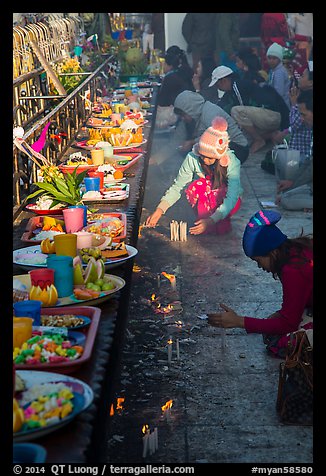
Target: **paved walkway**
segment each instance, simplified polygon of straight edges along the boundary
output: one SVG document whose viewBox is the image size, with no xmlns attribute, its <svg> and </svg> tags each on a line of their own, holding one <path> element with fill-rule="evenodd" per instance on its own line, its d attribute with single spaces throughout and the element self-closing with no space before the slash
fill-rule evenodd
<svg viewBox="0 0 326 476">
<path fill-rule="evenodd" d="M 234 308 L 240 314 L 263 318 L 281 306 L 281 285 L 244 255 L 241 243 L 244 228 L 251 215 L 261 208 L 260 200 L 273 200 L 275 192 L 275 177 L 263 171 L 259 165 L 267 149 L 250 156 L 242 167 L 243 201 L 241 209 L 232 219 L 233 231 L 226 236 L 188 236 L 188 242 L 170 242 L 170 220 L 185 221 L 190 225 L 194 222 L 192 212 L 184 197 L 168 211 L 155 229 L 142 229 L 138 242 L 139 253 L 134 261 L 138 267 L 133 274 L 133 288 L 130 307 L 130 315 L 122 354 L 121 367 L 115 386 L 115 399 L 123 398 L 122 409 L 117 408 L 117 400 L 113 401 L 114 414 L 111 419 L 108 438 L 108 461 L 113 464 L 216 463 L 313 463 L 312 427 L 286 426 L 279 423 L 275 409 L 278 378 L 279 360 L 267 355 L 260 335 L 247 335 L 243 329 L 228 329 L 224 338 L 220 329 L 214 328 L 198 317 L 207 312 L 216 310 L 220 301 Z M 162 195 L 174 178 L 183 158 L 176 150 L 177 138 L 173 135 L 155 134 L 146 185 L 142 223 L 154 209 Z M 312 232 L 312 213 L 282 211 L 283 217 L 279 223 L 280 228 L 290 237 Z M 142 457 L 142 426 L 147 424 L 151 429 L 158 428 L 158 450 L 145 458 Z M 174 292 L 169 281 L 161 275 L 162 271 L 175 275 L 177 287 Z M 173 343 L 172 363 L 168 365 L 168 340 L 171 336 Z M 172 399 L 170 414 L 162 411 L 161 407 Z M 172 303 L 174 307 L 172 312 L 158 312 Z M 180 361 L 176 355 L 176 343 L 179 339 Z"/>
</svg>

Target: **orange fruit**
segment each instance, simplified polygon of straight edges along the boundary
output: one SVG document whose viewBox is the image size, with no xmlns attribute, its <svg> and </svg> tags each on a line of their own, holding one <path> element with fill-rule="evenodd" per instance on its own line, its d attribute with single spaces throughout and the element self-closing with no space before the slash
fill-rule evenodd
<svg viewBox="0 0 326 476">
<path fill-rule="evenodd" d="M 123 177 L 123 172 L 119 170 L 116 170 L 113 174 L 114 178 L 117 179 L 122 179 Z"/>
<path fill-rule="evenodd" d="M 21 428 L 25 420 L 24 413 L 23 409 L 19 407 L 19 405 L 16 399 L 13 399 L 13 431 L 14 433 L 19 431 Z"/>
</svg>

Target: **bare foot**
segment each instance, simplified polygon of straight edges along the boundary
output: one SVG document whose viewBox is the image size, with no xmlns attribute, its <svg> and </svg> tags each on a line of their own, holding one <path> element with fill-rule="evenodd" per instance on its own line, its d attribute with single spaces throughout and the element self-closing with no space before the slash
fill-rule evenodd
<svg viewBox="0 0 326 476">
<path fill-rule="evenodd" d="M 250 148 L 250 153 L 252 154 L 256 152 L 262 148 L 266 145 L 266 143 L 264 139 L 260 139 L 253 142 Z"/>
</svg>

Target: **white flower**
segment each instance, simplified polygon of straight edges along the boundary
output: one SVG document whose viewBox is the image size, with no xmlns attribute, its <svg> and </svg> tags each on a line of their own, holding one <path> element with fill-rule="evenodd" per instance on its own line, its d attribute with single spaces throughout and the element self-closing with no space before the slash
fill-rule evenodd
<svg viewBox="0 0 326 476">
<path fill-rule="evenodd" d="M 23 127 L 19 126 L 18 127 L 14 127 L 13 130 L 13 139 L 18 138 L 23 138 L 25 132 L 24 131 Z"/>
</svg>

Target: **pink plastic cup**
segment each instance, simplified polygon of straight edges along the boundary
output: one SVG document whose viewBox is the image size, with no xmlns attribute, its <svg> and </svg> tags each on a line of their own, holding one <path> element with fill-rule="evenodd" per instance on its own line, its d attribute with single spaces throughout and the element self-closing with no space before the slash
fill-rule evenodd
<svg viewBox="0 0 326 476">
<path fill-rule="evenodd" d="M 65 228 L 67 233 L 72 233 L 80 231 L 83 228 L 84 224 L 84 212 L 83 208 L 67 208 L 63 210 L 64 221 L 65 223 Z"/>
<path fill-rule="evenodd" d="M 30 277 L 32 286 L 39 286 L 42 290 L 54 283 L 54 269 L 48 268 L 40 268 L 38 269 L 34 269 L 30 271 L 29 272 Z"/>
</svg>

